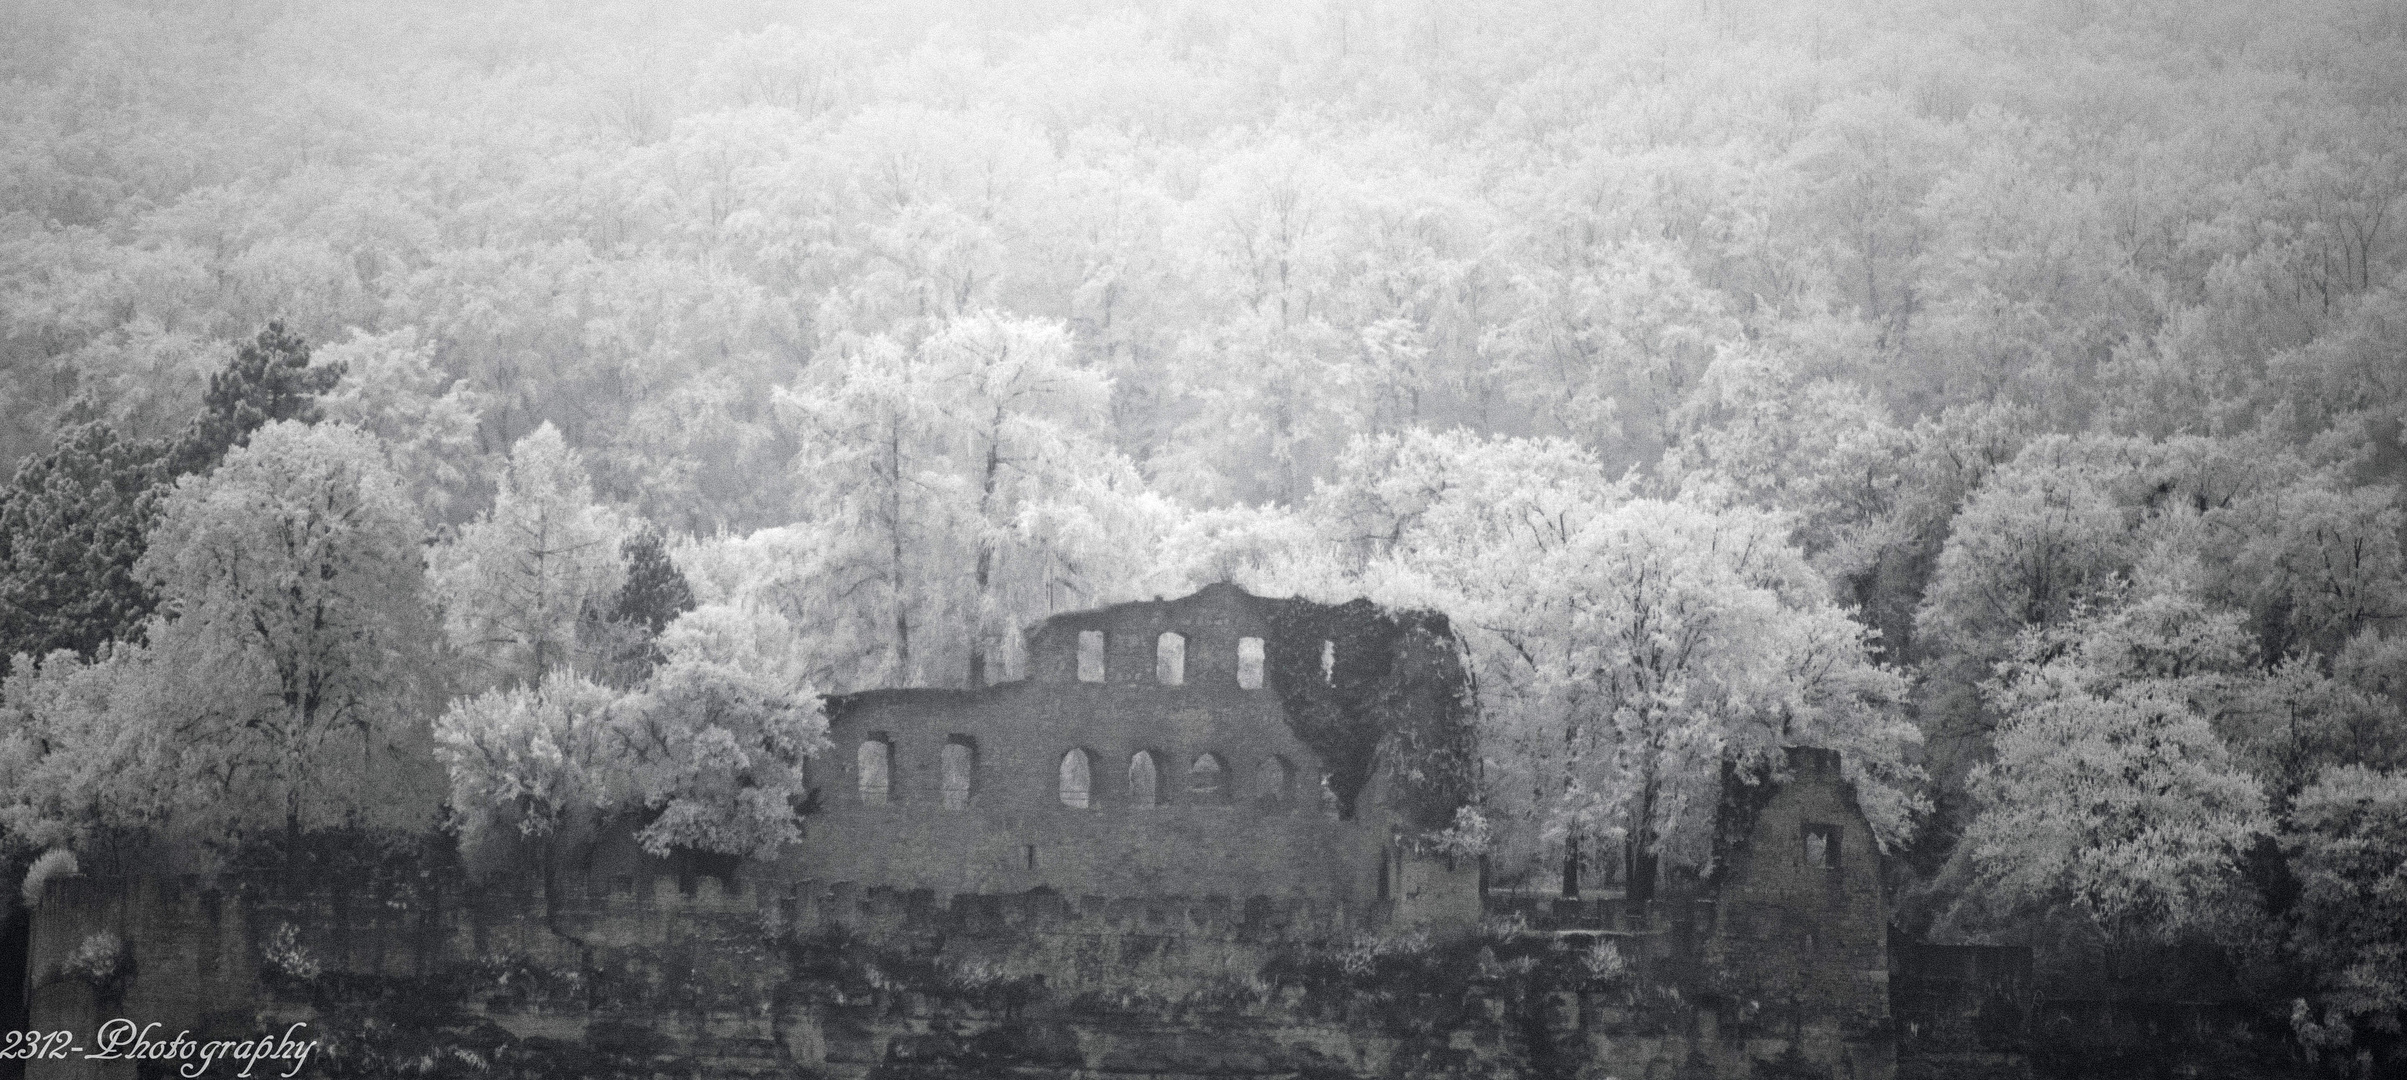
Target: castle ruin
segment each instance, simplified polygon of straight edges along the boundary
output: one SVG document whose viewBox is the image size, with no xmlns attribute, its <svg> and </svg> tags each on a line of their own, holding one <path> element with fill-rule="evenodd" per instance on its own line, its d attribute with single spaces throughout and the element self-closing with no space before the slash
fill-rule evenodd
<svg viewBox="0 0 2407 1080">
<path fill-rule="evenodd" d="M 87 1030 L 118 1014 L 201 1032 L 249 1032 L 267 1019 L 307 1018 L 331 1039 L 330 1073 L 475 1062 L 477 1075 L 1109 1076 L 1799 1075 L 1885 1079 L 1898 1071 L 1880 854 L 1831 751 L 1793 749 L 1785 781 L 1748 803 L 1704 892 L 1631 904 L 1613 896 L 1484 895 L 1477 865 L 1417 851 L 1409 839 L 1448 817 L 1469 789 L 1441 768 L 1394 769 L 1393 755 L 1443 744 L 1468 702 L 1442 618 L 1256 597 L 1224 584 L 1188 596 L 1055 616 L 1030 633 L 1026 679 L 971 690 L 875 690 L 830 701 L 832 749 L 814 761 L 806 840 L 773 862 L 648 857 L 618 834 L 550 883 L 470 880 L 436 850 L 418 872 L 255 885 L 168 878 L 57 881 L 36 913 L 27 972 L 32 1027 Z M 130 1062 L 34 1061 L 31 1075 L 135 1076 Z M 76 960 L 101 934 L 123 943 L 122 964 L 98 974 Z"/>
</svg>

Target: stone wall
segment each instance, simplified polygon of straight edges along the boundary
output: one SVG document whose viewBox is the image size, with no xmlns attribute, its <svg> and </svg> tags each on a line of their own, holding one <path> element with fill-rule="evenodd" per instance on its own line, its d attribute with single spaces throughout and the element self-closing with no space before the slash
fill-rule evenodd
<svg viewBox="0 0 2407 1080">
<path fill-rule="evenodd" d="M 2224 962 L 2202 950 L 2154 946 L 2127 948 L 2117 957 L 2077 939 L 2044 947 L 1895 944 L 1892 951 L 1892 1001 L 1901 1079 L 2008 1080 L 2048 1077 L 2070 1080 L 2175 1080 L 2200 1077 L 2301 1078 L 2352 1072 L 2351 1065 L 2307 1060 L 2280 1010 L 2241 992 Z"/>
<path fill-rule="evenodd" d="M 876 884 L 954 892 L 1014 892 L 1044 886 L 1071 893 L 1126 895 L 1220 892 L 1366 900 L 1376 896 L 1380 852 L 1391 840 L 1390 822 L 1376 813 L 1341 822 L 1323 812 L 1314 786 L 1269 800 L 1253 783 L 1265 758 L 1280 757 L 1302 777 L 1318 763 L 1287 730 L 1269 692 L 1200 687 L 1133 687 L 1018 683 L 979 693 L 888 691 L 854 697 L 832 719 L 830 769 L 813 771 L 821 795 L 802 842 L 784 861 L 799 872 Z M 941 790 L 943 748 L 957 739 L 972 747 L 976 761 L 968 806 L 947 807 Z M 889 789 L 882 805 L 863 802 L 858 769 L 860 745 L 874 738 L 889 746 Z M 1087 754 L 1092 784 L 1086 808 L 1065 806 L 1058 795 L 1061 758 L 1073 750 Z M 1207 751 L 1224 762 L 1226 795 L 1209 801 L 1188 790 L 1190 763 Z M 1158 805 L 1137 805 L 1130 792 L 1129 763 L 1137 752 L 1149 752 L 1156 766 Z"/>
<path fill-rule="evenodd" d="M 1125 896 L 1052 890 L 938 892 L 796 873 L 798 864 L 721 864 L 647 857 L 621 834 L 545 883 L 528 874 L 474 887 L 449 857 L 362 873 L 266 874 L 214 889 L 196 880 L 58 881 L 36 914 L 30 971 L 36 1027 L 89 1031 L 106 1017 L 129 1016 L 210 1037 L 250 1037 L 304 1019 L 328 1047 L 308 1075 L 613 1076 L 690 1075 L 1148 1077 L 1759 1076 L 1889 1077 L 1893 1068 L 1884 1001 L 1866 1001 L 1861 934 L 1834 923 L 1865 914 L 1842 825 L 1838 889 L 1775 856 L 1772 840 L 1847 805 L 1835 778 L 1804 771 L 1757 815 L 1752 859 L 1723 898 L 1621 905 L 1604 924 L 1561 932 L 1459 906 L 1466 868 L 1395 855 L 1388 895 L 1228 894 Z M 68 960 L 102 933 L 126 943 L 126 963 L 98 976 Z M 34 1076 L 134 1075 L 125 1065 L 37 1062 Z M 1802 888 L 1819 904 L 1803 922 L 1773 917 Z M 1779 980 L 1816 989 L 1810 1001 L 1770 996 Z M 1410 918 L 1413 904 L 1455 904 L 1440 918 Z"/>
<path fill-rule="evenodd" d="M 71 880 L 57 885 L 37 917 L 36 1026 L 86 1030 L 111 1015 L 153 1020 L 202 1038 L 247 1038 L 303 1020 L 326 1045 L 308 1075 L 721 1076 L 1070 1076 L 1235 1077 L 1687 1075 L 1741 1077 L 1799 1054 L 1761 1039 L 1718 1037 L 1713 1011 L 1696 1005 L 1702 949 L 1693 925 L 1574 937 L 1502 934 L 1448 941 L 1380 930 L 1385 912 L 1313 900 L 954 895 L 805 882 L 786 889 L 702 877 L 688 894 L 664 873 L 636 892 L 562 906 L 525 892 L 448 896 L 424 913 L 390 908 L 384 898 L 341 892 L 264 895 L 179 891 L 154 884 Z M 109 988 L 58 970 L 82 940 L 106 931 L 129 943 L 131 976 Z M 43 1062 L 33 1076 L 133 1076 L 125 1063 Z M 1852 1058 L 1830 1064 L 1830 1076 L 1886 1076 Z"/>
<path fill-rule="evenodd" d="M 1156 660 L 1160 635 L 1169 631 L 1185 638 L 1185 685 L 1208 690 L 1239 690 L 1239 641 L 1243 638 L 1267 639 L 1271 630 L 1245 591 L 1232 585 L 1212 585 L 1181 599 L 1127 603 L 1050 617 L 1028 634 L 1027 681 L 1055 686 L 1079 684 L 1078 654 L 1082 632 L 1102 632 L 1105 648 L 1102 686 L 1141 690 L 1158 686 Z"/>
<path fill-rule="evenodd" d="M 1723 853 L 1725 864 L 1713 893 L 1719 915 L 1710 958 L 1725 977 L 1714 989 L 1718 1003 L 1743 1030 L 1758 1038 L 1801 1040 L 1815 1059 L 1846 1060 L 1861 1047 L 1886 1048 L 1889 1035 L 1889 983 L 1886 908 L 1882 895 L 1879 850 L 1833 751 L 1792 747 L 1788 752 L 1790 779 L 1760 804 L 1749 827 Z"/>
<path fill-rule="evenodd" d="M 1054 618 L 1030 636 L 1029 679 L 974 691 L 888 690 L 851 695 L 831 703 L 831 751 L 814 764 L 812 783 L 821 790 L 804 842 L 784 860 L 794 874 L 940 892 L 1016 892 L 1044 886 L 1072 895 L 1262 894 L 1364 904 L 1377 898 L 1398 825 L 1374 792 L 1352 820 L 1339 820 L 1320 792 L 1324 764 L 1293 732 L 1272 689 L 1238 683 L 1238 641 L 1270 632 L 1240 589 L 1217 587 L 1180 600 L 1129 604 Z M 967 805 L 946 805 L 942 762 L 948 743 L 969 747 L 975 763 Z M 888 786 L 881 801 L 863 798 L 859 751 L 871 739 L 888 746 Z M 1086 753 L 1091 781 L 1086 807 L 1065 806 L 1059 790 L 1063 755 Z M 1156 642 L 1165 630 L 1185 636 L 1185 672 L 1179 686 L 1156 680 Z M 1106 635 L 1103 681 L 1079 681 L 1078 637 L 1089 630 Z M 1155 798 L 1141 805 L 1131 782 L 1131 762 L 1142 751 L 1155 766 Z M 1218 793 L 1196 791 L 1190 768 L 1207 753 L 1223 766 Z M 1287 782 L 1266 785 L 1264 766 L 1272 761 Z"/>
<path fill-rule="evenodd" d="M 1791 781 L 1754 802 L 1713 895 L 1528 918 L 1483 904 L 1476 864 L 1417 853 L 1389 770 L 1359 768 L 1387 724 L 1427 721 L 1455 705 L 1444 677 L 1378 684 L 1428 713 L 1350 715 L 1315 696 L 1359 694 L 1341 656 L 1324 683 L 1309 668 L 1312 640 L 1279 642 L 1277 678 L 1239 678 L 1239 641 L 1272 637 L 1266 605 L 1229 586 L 1174 601 L 1130 604 L 1054 618 L 1031 636 L 1026 679 L 971 691 L 877 690 L 830 702 L 832 750 L 815 762 L 805 840 L 772 863 L 645 855 L 624 828 L 556 863 L 487 858 L 477 880 L 443 844 L 404 845 L 377 866 L 251 865 L 211 886 L 195 880 L 58 881 L 35 914 L 28 971 L 34 1026 L 87 1032 L 118 1015 L 210 1037 L 251 1037 L 305 1020 L 327 1048 L 309 1075 L 1023 1077 L 1809 1076 L 1886 1079 L 1894 1065 L 1877 855 L 1832 755 L 1799 752 Z M 1355 758 L 1351 809 L 1321 793 L 1330 765 L 1311 746 Z M 1155 645 L 1165 631 L 1184 637 L 1183 678 L 1157 679 Z M 33 1075 L 133 1075 L 123 1064 L 42 1061 Z M 1300 676 L 1302 710 L 1325 710 L 1307 746 L 1281 704 Z M 1090 763 L 1083 799 L 1063 799 L 1062 755 L 1076 751 Z M 1102 677 L 1081 678 L 1080 639 L 1103 634 Z M 1154 798 L 1139 798 L 1128 763 L 1144 752 L 1156 765 Z M 884 785 L 864 788 L 862 746 L 884 747 Z M 1196 784 L 1190 766 L 1207 753 L 1223 768 L 1217 785 Z M 123 956 L 92 963 L 114 939 Z"/>
<path fill-rule="evenodd" d="M 525 1076 L 1142 1077 L 1828 1077 L 2078 1074 L 2087 1062 L 2137 1068 L 2167 1030 L 2204 1046 L 2207 1027 L 2234 1021 L 2216 1001 L 2046 992 L 2025 951 L 1891 947 L 1877 848 L 1834 752 L 1796 748 L 1776 786 L 1733 788 L 1717 832 L 1718 870 L 1691 893 L 1647 902 L 1481 895 L 1477 865 L 1417 853 L 1389 770 L 1347 773 L 1363 785 L 1348 814 L 1321 795 L 1322 757 L 1363 751 L 1410 710 L 1363 724 L 1321 699 L 1370 687 L 1442 713 L 1451 676 L 1385 683 L 1309 671 L 1315 639 L 1346 634 L 1343 618 L 1291 627 L 1277 678 L 1239 678 L 1239 641 L 1272 637 L 1268 602 L 1217 586 L 1189 597 L 1058 616 L 1031 635 L 1026 679 L 973 691 L 879 690 L 831 702 L 832 752 L 816 761 L 805 841 L 773 863 L 646 855 L 623 827 L 552 867 L 490 856 L 475 879 L 443 841 L 423 838 L 369 855 L 341 841 L 241 867 L 220 879 L 57 880 L 33 916 L 25 967 L 30 1028 L 82 1034 L 120 1016 L 207 1038 L 251 1038 L 303 1021 L 326 1047 L 307 1075 Z M 130 1064 L 44 1060 L 31 1076 L 135 1076 Z M 1165 631 L 1184 637 L 1183 678 L 1156 678 L 1156 643 Z M 1063 798 L 1061 762 L 1073 750 L 1090 761 L 1084 800 Z M 887 747 L 884 789 L 864 797 L 860 747 Z M 1155 797 L 1139 798 L 1127 769 L 1140 751 L 1156 763 Z M 1080 639 L 1103 634 L 1102 677 L 1081 678 Z M 1216 790 L 1192 782 L 1191 763 L 1209 753 L 1224 767 Z M 1281 702 L 1319 719 L 1307 746 Z M 947 746 L 968 783 L 947 797 Z M 2071 981 L 2109 987 L 2131 970 Z"/>
<path fill-rule="evenodd" d="M 1945 946 L 1900 942 L 1891 946 L 1891 1001 L 1897 1029 L 1902 1077 L 1914 1080 L 1964 1077 L 1970 1080 L 2021 1078 L 2032 1075 L 2028 1053 L 2033 1012 L 2038 1000 L 2030 950 L 2019 947 Z"/>
</svg>

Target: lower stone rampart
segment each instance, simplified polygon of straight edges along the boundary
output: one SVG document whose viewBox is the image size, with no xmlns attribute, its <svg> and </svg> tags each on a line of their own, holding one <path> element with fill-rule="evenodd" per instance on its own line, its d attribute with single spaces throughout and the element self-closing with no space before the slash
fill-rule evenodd
<svg viewBox="0 0 2407 1080">
<path fill-rule="evenodd" d="M 2203 950 L 2166 947 L 2127 949 L 2109 965 L 2076 949 L 1896 943 L 1891 949 L 1891 999 L 1901 1080 L 2027 1080 L 2038 1077 L 2086 1080 L 2177 1080 L 2196 1077 L 2273 1078 L 2333 1075 L 2303 1055 L 2280 1013 L 2249 997 L 2218 958 Z"/>
<path fill-rule="evenodd" d="M 389 888 L 205 887 L 197 880 L 58 880 L 36 913 L 29 971 L 35 1027 L 88 1033 L 119 1015 L 205 1038 L 250 1038 L 305 1021 L 322 1046 L 305 1075 L 1014 1077 L 1890 1076 L 1886 1031 L 1809 1031 L 1716 993 L 1711 905 L 1659 905 L 1603 930 L 1541 931 L 1508 916 L 1456 933 L 1404 925 L 1390 905 L 1269 897 L 1070 897 L 1048 892 L 951 895 L 759 876 L 746 866 L 720 876 L 683 873 L 659 859 L 639 872 L 480 888 L 437 876 Z M 35 1061 L 31 1076 L 135 1076 L 129 1062 Z"/>
</svg>

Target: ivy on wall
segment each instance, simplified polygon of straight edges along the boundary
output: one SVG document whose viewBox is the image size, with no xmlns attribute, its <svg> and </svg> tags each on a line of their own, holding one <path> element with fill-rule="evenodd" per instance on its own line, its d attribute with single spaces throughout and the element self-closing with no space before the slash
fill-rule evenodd
<svg viewBox="0 0 2407 1080">
<path fill-rule="evenodd" d="M 1350 819 L 1385 746 L 1395 808 L 1413 827 L 1432 832 L 1452 824 L 1455 810 L 1469 803 L 1475 794 L 1476 756 L 1471 685 L 1447 617 L 1435 612 L 1389 611 L 1363 598 L 1333 606 L 1298 598 L 1258 600 L 1271 631 L 1265 643 L 1265 672 L 1295 734 L 1326 763 L 1342 815 Z"/>
</svg>

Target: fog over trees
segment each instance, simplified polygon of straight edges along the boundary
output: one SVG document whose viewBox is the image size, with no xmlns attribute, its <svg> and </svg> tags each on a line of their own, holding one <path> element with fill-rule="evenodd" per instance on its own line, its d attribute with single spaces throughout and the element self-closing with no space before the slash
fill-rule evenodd
<svg viewBox="0 0 2407 1080">
<path fill-rule="evenodd" d="M 2318 1054 L 2396 1033 L 2407 1008 L 2407 559 L 2407 8 L 2389 0 L 1810 2 L 827 3 L 0 3 L 0 566 L 0 845 L 18 868 L 57 848 L 102 861 L 173 846 L 181 860 L 321 828 L 452 828 L 471 846 L 515 833 L 549 852 L 625 815 L 649 847 L 771 856 L 797 833 L 830 692 L 1021 678 L 1021 629 L 1050 613 L 1233 581 L 1257 590 L 1447 613 L 1478 683 L 1482 793 L 1454 828 L 1415 841 L 1490 858 L 1496 881 L 1540 888 L 1567 858 L 1702 874 L 1720 779 L 1774 776 L 1783 744 L 1838 748 L 1890 859 L 1898 927 L 1913 935 L 2082 949 L 2175 941 L 2224 951 Z"/>
</svg>

